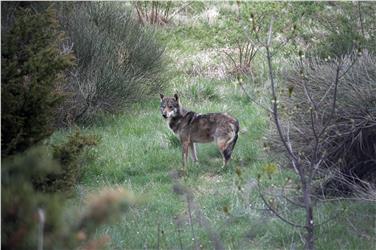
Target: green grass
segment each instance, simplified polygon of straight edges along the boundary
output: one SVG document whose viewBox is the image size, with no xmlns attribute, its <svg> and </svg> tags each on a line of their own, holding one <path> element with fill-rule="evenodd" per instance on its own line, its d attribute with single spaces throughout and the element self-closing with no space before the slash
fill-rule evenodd
<svg viewBox="0 0 376 250">
<path fill-rule="evenodd" d="M 257 176 L 261 174 L 266 190 L 278 193 L 275 187 L 284 183 L 287 177 L 294 179 L 294 175 L 290 170 L 279 170 L 269 179 L 263 173 L 263 167 L 273 159 L 262 151 L 262 139 L 268 128 L 268 116 L 263 110 L 247 101 L 240 89 L 233 84 L 232 79 L 220 80 L 189 74 L 182 69 L 193 65 L 174 66 L 191 55 L 210 48 L 220 48 L 224 43 L 216 43 L 222 24 L 213 27 L 203 24 L 185 27 L 172 27 L 160 30 L 161 41 L 167 45 L 167 54 L 172 61 L 171 80 L 170 86 L 164 95 L 172 95 L 174 91 L 180 92 L 182 105 L 197 112 L 228 112 L 239 120 L 241 129 L 238 142 L 235 148 L 229 170 L 218 172 L 223 162 L 215 144 L 199 144 L 198 151 L 199 164 L 189 164 L 187 176 L 180 179 L 181 183 L 192 191 L 197 207 L 209 221 L 212 228 L 219 236 L 226 249 L 301 249 L 303 233 L 300 229 L 292 228 L 268 212 L 258 194 L 256 186 Z M 173 191 L 174 182 L 170 175 L 171 172 L 181 169 L 181 151 L 179 142 L 169 129 L 159 113 L 159 94 L 155 93 L 155 97 L 148 101 L 130 106 L 121 114 L 99 116 L 91 126 L 81 128 L 82 132 L 100 135 L 101 141 L 98 146 L 89 150 L 83 165 L 82 175 L 73 203 L 79 203 L 87 194 L 108 186 L 120 185 L 134 193 L 144 201 L 125 214 L 115 223 L 98 229 L 97 235 L 107 234 L 112 238 L 108 249 L 180 249 L 180 241 L 184 249 L 192 249 L 194 244 L 188 218 L 188 210 L 186 200 Z M 317 229 L 316 234 L 317 249 L 372 249 L 375 245 L 375 238 L 368 239 L 366 235 L 375 236 L 375 209 L 372 204 L 347 201 L 318 203 L 315 210 L 317 221 L 324 221 L 340 211 L 335 220 L 331 220 Z M 196 237 L 202 249 L 213 249 L 208 232 L 196 219 L 193 224 Z M 284 203 L 278 209 L 295 222 L 305 223 L 303 211 Z M 348 223 L 347 218 L 353 219 L 356 227 L 360 228 L 364 235 L 360 236 L 352 230 Z M 52 141 L 58 143 L 69 131 L 61 131 L 54 134 Z M 241 179 L 235 172 L 236 167 L 241 170 Z M 199 62 L 186 60 L 190 64 L 199 64 Z"/>
<path fill-rule="evenodd" d="M 178 241 L 174 217 L 185 213 L 186 207 L 184 203 L 172 190 L 172 181 L 168 173 L 181 167 L 181 150 L 159 113 L 158 106 L 159 100 L 153 100 L 149 102 L 133 106 L 130 111 L 114 118 L 108 118 L 107 121 L 82 130 L 88 133 L 100 134 L 101 142 L 99 146 L 90 150 L 88 154 L 92 160 L 85 165 L 81 183 L 84 188 L 91 190 L 110 185 L 121 185 L 128 189 L 145 198 L 145 204 L 131 211 L 116 225 L 101 229 L 112 236 L 113 247 L 121 249 L 129 249 L 142 248 L 145 242 L 150 247 L 156 247 L 157 241 L 156 225 L 160 224 L 160 228 L 164 231 L 164 236 L 160 243 L 162 248 L 172 248 Z M 232 202 L 231 196 L 236 190 L 234 183 L 235 174 L 233 170 L 234 166 L 241 166 L 242 171 L 249 176 L 253 176 L 259 165 L 257 158 L 258 152 L 256 141 L 265 126 L 265 118 L 252 106 L 230 98 L 224 108 L 222 101 L 214 102 L 204 99 L 197 103 L 193 103 L 183 98 L 182 102 L 186 103 L 188 107 L 200 112 L 217 111 L 225 110 L 238 118 L 243 131 L 240 136 L 233 158 L 230 170 L 221 174 L 216 174 L 223 162 L 215 144 L 199 145 L 198 154 L 200 161 L 198 165 L 189 164 L 188 175 L 184 181 L 186 186 L 193 189 L 194 194 L 201 206 L 205 207 L 204 212 L 215 217 L 209 219 L 221 223 L 217 227 L 226 222 L 227 218 L 221 211 L 224 205 Z M 231 240 L 234 248 L 237 244 L 237 233 L 245 231 L 244 221 L 234 221 L 234 227 L 220 233 Z M 191 238 L 189 227 L 185 225 L 182 234 L 182 238 L 187 245 L 192 243 L 186 240 Z M 199 237 L 206 237 L 203 230 Z M 200 242 L 208 247 L 208 242 Z"/>
</svg>

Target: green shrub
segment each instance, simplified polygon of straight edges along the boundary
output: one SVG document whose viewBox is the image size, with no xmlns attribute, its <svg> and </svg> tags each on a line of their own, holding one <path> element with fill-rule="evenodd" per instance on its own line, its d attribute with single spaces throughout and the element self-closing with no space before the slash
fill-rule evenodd
<svg viewBox="0 0 376 250">
<path fill-rule="evenodd" d="M 16 11 L 14 23 L 3 36 L 2 42 L 1 67 L 2 89 L 2 125 L 1 129 L 2 135 L 2 157 L 17 152 L 21 152 L 50 135 L 53 131 L 52 125 L 55 117 L 56 108 L 62 96 L 57 90 L 57 86 L 62 80 L 62 73 L 73 64 L 73 55 L 60 52 L 59 46 L 63 38 L 63 33 L 59 31 L 59 27 L 54 10 L 49 8 L 45 11 L 36 14 L 30 9 L 20 9 Z"/>
<path fill-rule="evenodd" d="M 69 136 L 67 142 L 53 146 L 53 158 L 59 163 L 61 167 L 59 172 L 50 174 L 45 177 L 34 180 L 34 183 L 37 188 L 41 190 L 50 192 L 63 191 L 68 191 L 76 185 L 79 179 L 81 174 L 80 167 L 81 166 L 80 161 L 82 155 L 86 147 L 93 146 L 97 144 L 98 139 L 94 136 L 81 135 L 79 131 L 78 131 L 73 134 Z"/>
<path fill-rule="evenodd" d="M 2 160 L 2 167 L 1 171 L 2 179 L 2 249 L 29 249 L 34 245 L 36 249 L 38 238 L 38 209 L 43 208 L 48 215 L 47 223 L 45 224 L 46 232 L 45 236 L 50 237 L 51 230 L 56 232 L 54 233 L 60 234 L 62 229 L 62 222 L 60 218 L 61 208 L 59 197 L 55 194 L 44 194 L 35 191 L 31 180 L 38 178 L 44 178 L 50 173 L 55 173 L 59 171 L 59 164 L 52 157 L 48 150 L 45 148 L 33 148 L 20 155 L 8 157 L 6 160 Z M 46 246 L 50 246 L 51 242 L 46 242 Z"/>
<path fill-rule="evenodd" d="M 352 50 L 357 49 L 361 50 L 366 49 L 371 52 L 376 52 L 376 37 L 374 31 L 376 27 L 376 8 L 374 3 L 358 2 L 345 2 L 327 5 L 324 11 L 318 12 L 313 16 L 315 23 L 320 32 L 315 32 L 313 40 L 319 41 L 312 47 L 310 54 L 318 56 L 322 58 L 328 58 L 340 57 L 350 53 Z"/>
<path fill-rule="evenodd" d="M 60 172 L 63 167 L 54 159 L 48 147 L 33 147 L 23 153 L 8 157 L 6 160 L 2 160 L 1 177 L 2 191 L 1 202 L 2 206 L 1 213 L 2 228 L 1 233 L 1 249 L 90 249 L 101 249 L 108 240 L 105 236 L 96 240 L 95 232 L 97 227 L 108 222 L 128 210 L 129 206 L 134 204 L 135 200 L 132 194 L 121 188 L 107 189 L 103 191 L 97 191 L 80 212 L 72 210 L 61 194 L 46 192 L 35 189 L 34 179 L 43 179 Z"/>
<path fill-rule="evenodd" d="M 64 119 L 69 116 L 74 120 L 89 118 L 99 111 L 110 112 L 118 111 L 125 104 L 137 101 L 157 92 L 162 88 L 163 82 L 162 76 L 163 64 L 163 54 L 164 50 L 156 41 L 154 31 L 137 23 L 132 17 L 129 11 L 123 3 L 74 3 L 71 8 L 66 8 L 62 15 L 65 30 L 69 36 L 79 63 L 71 75 L 70 84 L 65 88 L 72 93 L 72 97 L 66 102 L 62 110 Z"/>
</svg>

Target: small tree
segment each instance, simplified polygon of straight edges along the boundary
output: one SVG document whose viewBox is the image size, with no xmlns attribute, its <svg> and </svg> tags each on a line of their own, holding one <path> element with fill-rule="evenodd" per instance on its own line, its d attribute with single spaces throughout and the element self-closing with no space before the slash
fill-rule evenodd
<svg viewBox="0 0 376 250">
<path fill-rule="evenodd" d="M 16 11 L 14 24 L 4 36 L 2 40 L 2 62 L 1 66 L 2 88 L 2 157 L 17 152 L 21 152 L 50 135 L 53 130 L 52 126 L 55 115 L 56 108 L 62 96 L 57 90 L 57 86 L 63 79 L 63 71 L 73 64 L 74 58 L 72 54 L 64 54 L 60 51 L 59 46 L 63 38 L 63 33 L 59 30 L 59 26 L 55 12 L 51 7 L 44 11 L 36 14 L 30 9 L 20 9 Z"/>
<path fill-rule="evenodd" d="M 260 193 L 262 199 L 269 209 L 279 218 L 285 222 L 295 227 L 300 227 L 306 229 L 305 244 L 305 249 L 314 249 L 314 231 L 318 223 L 314 220 L 313 182 L 323 168 L 324 164 L 328 159 L 327 145 L 331 135 L 327 133 L 332 130 L 337 111 L 338 93 L 339 84 L 352 67 L 356 61 L 356 56 L 350 56 L 338 58 L 330 62 L 314 60 L 309 63 L 307 69 L 305 63 L 303 63 L 303 52 L 299 51 L 300 60 L 299 69 L 301 91 L 299 92 L 304 100 L 304 105 L 303 110 L 296 111 L 301 113 L 297 117 L 304 120 L 300 121 L 305 125 L 308 131 L 302 132 L 301 128 L 292 122 L 282 123 L 279 103 L 281 99 L 278 95 L 274 72 L 272 65 L 273 54 L 271 53 L 272 45 L 272 31 L 273 17 L 272 19 L 265 47 L 270 79 L 272 96 L 271 103 L 271 117 L 277 132 L 278 138 L 287 157 L 289 162 L 293 167 L 298 177 L 301 187 L 302 203 L 297 202 L 287 199 L 290 202 L 304 209 L 305 213 L 305 224 L 297 223 L 283 217 L 271 203 Z M 326 77 L 325 82 L 330 82 L 324 86 L 324 95 L 315 95 L 313 90 L 319 86 L 308 85 L 313 77 L 310 71 L 317 73 L 323 73 L 322 67 L 326 67 L 330 73 L 320 77 Z M 293 142 L 290 137 L 290 130 L 300 131 L 300 137 L 308 146 L 308 150 L 304 152 L 300 151 Z M 293 94 L 294 89 L 289 87 L 288 92 L 290 96 Z M 303 114 L 307 113 L 308 118 Z"/>
</svg>

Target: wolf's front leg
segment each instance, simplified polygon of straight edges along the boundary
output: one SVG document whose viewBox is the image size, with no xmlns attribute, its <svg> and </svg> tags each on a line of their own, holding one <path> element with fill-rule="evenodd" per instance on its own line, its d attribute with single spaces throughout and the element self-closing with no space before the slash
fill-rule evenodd
<svg viewBox="0 0 376 250">
<path fill-rule="evenodd" d="M 190 145 L 192 160 L 195 162 L 199 161 L 198 160 L 197 156 L 196 147 L 194 143 L 192 142 Z"/>
<path fill-rule="evenodd" d="M 183 167 L 185 167 L 187 163 L 189 150 L 189 142 L 184 142 L 183 140 L 182 145 L 182 159 Z"/>
</svg>

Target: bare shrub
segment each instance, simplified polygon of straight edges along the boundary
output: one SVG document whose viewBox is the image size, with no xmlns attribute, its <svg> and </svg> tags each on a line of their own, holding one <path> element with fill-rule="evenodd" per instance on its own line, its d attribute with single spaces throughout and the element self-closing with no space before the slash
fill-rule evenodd
<svg viewBox="0 0 376 250">
<path fill-rule="evenodd" d="M 179 13 L 187 8 L 193 2 L 181 3 L 169 1 L 136 1 L 132 2 L 137 14 L 137 19 L 139 23 L 145 25 L 147 24 L 163 26 L 169 24 L 173 17 Z"/>
<path fill-rule="evenodd" d="M 236 37 L 235 42 L 236 46 L 234 50 L 223 50 L 222 52 L 226 55 L 227 63 L 228 73 L 240 79 L 240 77 L 247 75 L 251 75 L 253 79 L 253 66 L 252 64 L 259 50 L 259 41 L 258 41 L 260 34 L 264 31 L 261 24 L 263 22 L 264 16 L 262 15 L 256 17 L 252 12 L 250 16 L 251 26 L 241 18 L 240 13 L 240 4 L 238 5 L 239 11 L 239 16 L 233 23 L 236 29 L 238 29 L 241 35 Z M 245 36 L 243 30 L 242 30 L 242 26 L 247 32 Z M 233 38 L 229 38 L 230 41 Z"/>
<path fill-rule="evenodd" d="M 231 65 L 232 66 L 227 66 L 229 74 L 238 77 L 245 75 L 252 75 L 252 71 L 251 64 L 256 55 L 258 51 L 258 49 L 253 42 L 249 41 L 243 42 L 239 41 L 237 41 L 237 45 L 235 51 L 231 51 L 229 52 L 225 50 L 223 50 L 223 52 L 226 56 L 228 60 L 226 61 L 228 61 L 227 65 Z"/>
<path fill-rule="evenodd" d="M 335 61 L 326 61 L 315 59 L 297 61 L 290 70 L 282 72 L 284 84 L 282 88 L 286 88 L 285 95 L 281 96 L 281 103 L 285 104 L 285 117 L 289 119 L 289 139 L 296 150 L 309 162 L 315 156 L 311 154 L 315 145 L 313 142 L 320 131 L 323 139 L 319 146 L 318 153 L 323 156 L 321 171 L 325 170 L 326 180 L 323 187 L 340 191 L 349 191 L 350 183 L 354 184 L 354 182 L 363 183 L 359 180 L 375 182 L 376 177 L 376 76 L 375 57 L 365 52 L 353 62 L 349 56 L 343 58 L 343 68 L 349 68 L 339 80 L 337 90 L 333 87 L 337 69 Z M 282 151 L 282 145 L 276 141 L 274 144 L 277 151 Z M 334 91 L 337 91 L 334 111 L 332 113 Z M 338 170 L 347 181 L 338 181 Z M 312 129 L 312 119 L 316 128 Z"/>
<path fill-rule="evenodd" d="M 169 17 L 172 5 L 170 1 L 165 3 L 157 1 L 153 1 L 149 2 L 146 1 L 142 2 L 138 1 L 133 3 L 137 13 L 138 21 L 143 24 L 152 24 L 159 25 L 163 26 L 169 22 L 170 17 Z"/>
</svg>

